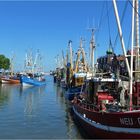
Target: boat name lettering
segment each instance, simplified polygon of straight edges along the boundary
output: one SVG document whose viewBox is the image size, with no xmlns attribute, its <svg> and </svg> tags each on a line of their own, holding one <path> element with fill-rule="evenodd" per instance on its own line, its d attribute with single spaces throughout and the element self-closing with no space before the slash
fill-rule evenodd
<svg viewBox="0 0 140 140">
<path fill-rule="evenodd" d="M 133 125 L 133 119 L 131 118 L 120 118 L 120 123 L 123 125 Z M 139 121 L 140 123 L 140 119 L 139 117 Z"/>
</svg>

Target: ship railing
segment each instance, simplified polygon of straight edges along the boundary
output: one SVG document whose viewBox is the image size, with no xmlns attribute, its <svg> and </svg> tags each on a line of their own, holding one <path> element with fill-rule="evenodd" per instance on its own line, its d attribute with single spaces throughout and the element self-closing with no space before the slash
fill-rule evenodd
<svg viewBox="0 0 140 140">
<path fill-rule="evenodd" d="M 86 109 L 93 111 L 97 111 L 102 112 L 103 111 L 101 107 L 95 104 L 91 103 L 87 101 L 81 100 L 79 100 L 79 105 Z M 114 112 L 114 111 L 109 110 L 111 109 L 113 109 L 111 108 L 113 107 L 117 107 L 115 113 L 116 111 L 119 112 L 123 112 L 121 111 L 125 112 L 123 111 L 129 111 L 130 106 L 124 106 L 124 107 L 117 105 L 113 105 L 112 103 L 112 107 L 107 107 L 106 105 L 106 111 L 104 110 L 106 112 L 111 112 L 109 111 Z M 140 111 L 140 106 L 131 106 L 133 109 L 133 111 Z"/>
<path fill-rule="evenodd" d="M 128 111 L 130 107 L 131 107 L 133 111 L 140 111 L 140 105 L 134 105 L 130 106 L 129 105 L 125 106 L 125 107 Z"/>
<path fill-rule="evenodd" d="M 90 103 L 89 101 L 83 100 L 79 100 L 79 105 L 86 109 L 93 111 L 102 111 L 102 109 L 100 108 L 101 107 L 96 104 Z M 128 105 L 123 106 L 117 105 L 114 106 L 118 106 L 118 110 L 117 108 L 118 111 L 116 112 L 120 112 L 129 111 L 130 106 Z M 137 105 L 138 106 L 134 105 L 130 107 L 133 109 L 131 110 L 136 111 L 140 111 L 140 104 L 139 106 Z M 106 105 L 107 110 L 106 108 L 107 113 L 108 112 L 110 108 L 109 106 L 109 109 Z M 111 104 L 114 105 L 112 107 L 115 105 Z"/>
<path fill-rule="evenodd" d="M 96 105 L 95 104 L 84 101 L 80 101 L 79 105 L 86 109 L 94 111 L 97 110 L 99 110 L 99 107 Z"/>
<path fill-rule="evenodd" d="M 120 75 L 119 76 L 122 80 L 129 81 L 129 77 L 128 76 Z"/>
</svg>

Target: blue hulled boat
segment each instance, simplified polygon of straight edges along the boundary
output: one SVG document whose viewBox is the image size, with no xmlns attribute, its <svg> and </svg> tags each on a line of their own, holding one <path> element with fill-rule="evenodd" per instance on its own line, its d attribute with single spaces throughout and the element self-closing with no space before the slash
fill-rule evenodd
<svg viewBox="0 0 140 140">
<path fill-rule="evenodd" d="M 73 87 L 69 88 L 65 95 L 66 99 L 68 99 L 70 101 L 74 99 L 74 96 L 79 95 L 81 92 L 81 86 L 77 87 Z"/>
<path fill-rule="evenodd" d="M 44 78 L 40 77 L 31 77 L 24 75 L 22 75 L 20 79 L 21 82 L 23 86 L 41 86 L 46 84 L 46 80 Z"/>
<path fill-rule="evenodd" d="M 25 70 L 22 74 L 20 78 L 20 81 L 23 86 L 41 86 L 46 84 L 46 79 L 43 77 L 45 76 L 43 71 L 42 69 L 41 62 L 41 58 L 42 58 L 39 52 L 39 51 L 38 49 L 34 60 L 33 59 L 32 50 L 30 51 L 26 54 L 25 66 Z"/>
</svg>

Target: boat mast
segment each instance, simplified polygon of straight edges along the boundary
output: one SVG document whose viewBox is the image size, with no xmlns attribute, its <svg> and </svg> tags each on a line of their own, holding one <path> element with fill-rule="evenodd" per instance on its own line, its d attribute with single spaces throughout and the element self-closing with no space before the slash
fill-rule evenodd
<svg viewBox="0 0 140 140">
<path fill-rule="evenodd" d="M 57 68 L 60 68 L 60 62 L 59 53 L 57 56 Z"/>
<path fill-rule="evenodd" d="M 132 110 L 132 104 L 133 106 L 132 101 L 133 85 L 133 80 L 135 80 L 135 82 L 140 82 L 140 73 L 139 68 L 140 70 L 139 61 L 139 20 L 138 9 L 139 5 L 138 7 L 139 3 L 138 0 L 133 0 L 132 13 L 132 34 L 131 49 L 131 77 L 133 77 L 133 72 L 134 74 L 134 79 L 131 78 L 130 85 L 130 110 Z M 135 70 L 133 70 L 133 61 L 134 53 L 134 49 L 135 49 Z M 134 43 L 134 37 L 135 35 L 135 45 Z M 136 32 L 134 35 L 134 30 L 134 28 Z M 135 46 L 136 44 L 135 48 L 134 48 L 134 44 Z M 135 21 L 135 26 L 134 24 Z"/>
<path fill-rule="evenodd" d="M 129 102 L 130 106 L 130 110 L 132 110 L 132 100 L 133 86 L 133 71 L 134 73 L 133 68 L 133 64 L 134 50 L 134 8 L 133 7 L 135 7 L 135 1 L 133 0 L 132 12 L 132 22 L 131 33 L 132 31 L 131 40 L 131 62 L 130 63 L 131 67 L 129 68 L 131 68 L 130 73 L 131 71 L 130 85 L 130 104 Z"/>
<path fill-rule="evenodd" d="M 140 70 L 139 61 L 139 23 L 138 6 L 138 0 L 133 0 L 132 11 L 132 28 L 131 45 L 131 61 L 130 66 L 132 67 L 129 67 L 127 66 L 128 69 L 130 69 L 129 78 L 130 76 L 130 110 L 132 110 L 132 100 L 133 86 L 133 82 L 134 79 L 135 81 L 135 82 L 139 82 L 140 80 L 140 76 L 139 72 L 140 74 L 139 68 Z M 121 28 L 119 18 L 116 4 L 116 0 L 113 0 L 114 9 L 115 13 L 118 26 L 118 28 L 120 36 L 122 47 L 124 47 L 124 46 Z M 135 48 L 135 70 L 133 70 L 133 65 L 134 49 L 134 35 L 135 35 L 135 44 L 136 45 Z M 133 73 L 135 73 L 135 76 L 133 80 Z M 134 33 L 134 28 L 136 32 L 136 34 L 135 34 Z M 126 52 L 127 51 L 124 51 L 124 55 Z M 135 20 L 135 24 L 134 26 L 134 22 Z M 126 62 L 129 60 L 125 59 L 127 60 Z M 126 55 L 125 56 L 126 58 Z"/>
<path fill-rule="evenodd" d="M 123 52 L 125 56 L 125 59 L 126 63 L 129 76 L 130 83 L 130 87 L 129 92 L 130 92 L 129 94 L 130 100 L 129 104 L 130 102 L 130 108 L 128 109 L 132 110 L 132 96 L 133 88 L 132 90 L 133 86 L 132 88 L 133 78 L 132 80 L 133 74 L 133 44 L 134 30 L 134 8 L 132 8 L 132 39 L 131 44 L 132 42 L 131 49 L 131 68 L 129 65 L 126 53 L 124 42 L 122 34 L 122 30 L 121 28 L 120 21 L 117 8 L 116 1 L 117 0 L 113 0 L 113 3 L 115 14 L 118 27 L 119 34 L 122 48 L 123 48 Z M 133 4 L 134 6 L 134 1 Z"/>
<path fill-rule="evenodd" d="M 73 41 L 69 40 L 69 44 L 70 54 L 70 59 L 71 69 L 73 72 L 73 59 L 72 46 L 72 42 Z"/>
<path fill-rule="evenodd" d="M 83 69 L 84 67 L 83 71 L 86 72 L 87 72 L 87 67 L 86 56 L 83 46 L 82 48 L 82 43 L 81 46 L 81 51 L 83 59 Z M 84 39 L 83 41 L 85 41 Z"/>
<path fill-rule="evenodd" d="M 83 63 L 82 61 L 83 65 L 82 63 L 83 67 L 82 65 L 83 71 L 83 72 L 87 72 L 87 68 L 86 57 L 85 52 L 83 46 L 83 41 L 84 41 L 81 37 L 80 42 L 80 47 L 77 52 L 77 56 L 75 65 L 75 69 L 74 70 L 76 74 L 79 70 L 79 61 L 81 61 L 80 58 L 81 53 L 82 55 L 82 59 Z"/>
<path fill-rule="evenodd" d="M 95 49 L 96 45 L 95 47 L 94 35 L 95 29 L 91 28 L 93 29 L 91 29 L 92 33 L 90 44 L 90 60 L 91 70 L 93 74 L 94 72 L 94 60 L 95 62 L 94 57 L 94 53 Z"/>
<path fill-rule="evenodd" d="M 139 1 L 137 0 L 133 1 L 136 2 L 133 4 L 136 4 L 132 6 L 135 7 L 132 9 L 135 9 L 135 24 L 136 28 L 135 41 L 135 46 L 136 44 L 135 49 L 135 54 L 136 52 L 135 56 L 136 54 L 135 63 L 135 71 L 136 71 L 135 75 L 135 79 L 136 81 L 140 81 L 140 75 L 139 71 L 140 67 L 139 62 L 139 14 L 138 16 L 139 8 Z"/>
<path fill-rule="evenodd" d="M 25 72 L 28 73 L 33 73 L 33 65 L 32 54 L 32 50 L 28 50 L 30 51 L 27 51 L 25 58 Z"/>
<path fill-rule="evenodd" d="M 75 64 L 75 70 L 74 70 L 76 74 L 78 72 L 78 68 L 80 56 L 82 48 L 83 41 L 81 37 L 80 42 L 80 47 L 77 52 L 77 56 Z"/>
<path fill-rule="evenodd" d="M 66 69 L 66 60 L 65 59 L 63 49 L 62 51 L 62 55 L 63 65 L 64 69 Z"/>
<path fill-rule="evenodd" d="M 13 54 L 11 59 L 10 60 L 10 75 L 13 76 L 14 74 L 14 63 L 13 65 L 14 61 L 14 54 Z"/>
<path fill-rule="evenodd" d="M 128 62 L 127 55 L 125 48 L 125 46 L 123 37 L 122 32 L 120 21 L 118 11 L 116 3 L 116 0 L 113 0 L 114 11 L 115 13 L 117 24 L 120 38 L 121 44 L 125 58 L 126 66 L 127 66 L 128 74 L 131 80 L 131 78 L 130 67 Z"/>
<path fill-rule="evenodd" d="M 33 74 L 38 72 L 36 71 L 37 69 L 37 62 L 39 55 L 39 50 L 37 50 L 37 54 L 36 54 L 35 58 L 32 69 Z"/>
</svg>

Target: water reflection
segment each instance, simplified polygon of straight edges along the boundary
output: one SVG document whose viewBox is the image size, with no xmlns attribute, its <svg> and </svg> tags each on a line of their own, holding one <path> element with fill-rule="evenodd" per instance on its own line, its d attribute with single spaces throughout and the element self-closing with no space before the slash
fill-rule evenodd
<svg viewBox="0 0 140 140">
<path fill-rule="evenodd" d="M 19 85 L 13 85 L 5 84 L 1 84 L 0 87 L 0 107 L 2 107 L 7 104 L 10 100 L 11 96 L 11 92 L 15 92 L 13 91 L 19 87 Z"/>
<path fill-rule="evenodd" d="M 66 134 L 68 139 L 80 139 L 84 138 L 82 137 L 78 128 L 75 124 L 73 119 L 72 106 L 71 102 L 65 99 L 66 90 L 58 86 L 54 85 L 54 87 L 56 91 L 57 100 L 58 98 L 61 105 L 62 105 L 64 110 L 65 110 L 65 116 L 66 130 Z"/>
<path fill-rule="evenodd" d="M 38 110 L 40 106 L 40 101 L 41 97 L 40 97 L 45 91 L 45 86 L 37 87 L 26 87 L 26 88 L 22 86 L 21 85 L 20 92 L 20 97 L 23 97 L 25 101 L 24 106 L 24 115 L 31 118 L 36 116 L 38 112 Z"/>
<path fill-rule="evenodd" d="M 27 93 L 27 94 L 30 93 L 39 94 L 44 92 L 45 88 L 45 86 L 37 86 L 29 87 L 25 87 L 21 86 L 20 89 L 20 91 L 21 95 Z"/>
<path fill-rule="evenodd" d="M 8 102 L 8 101 L 10 97 L 9 98 L 9 93 L 4 86 L 3 89 L 1 84 L 0 89 L 0 106 L 1 106 L 7 102 Z"/>
<path fill-rule="evenodd" d="M 65 90 L 53 84 L 53 78 L 51 77 L 47 77 L 47 86 L 37 87 L 24 88 L 20 85 L 0 85 L 0 133 L 0 139 L 9 139 L 7 138 L 14 139 L 83 139 L 73 120 L 72 116 L 69 109 L 70 109 L 69 103 L 65 99 Z"/>
<path fill-rule="evenodd" d="M 73 132 L 72 134 L 73 128 L 74 123 L 72 117 L 70 113 L 70 110 L 68 109 L 66 109 L 66 121 L 65 119 L 67 126 L 67 134 L 68 138 L 72 139 L 73 138 L 72 136 Z"/>
<path fill-rule="evenodd" d="M 65 104 L 65 90 L 60 87 L 55 85 L 54 87 L 56 91 L 56 98 L 59 99 L 61 104 Z"/>
</svg>

